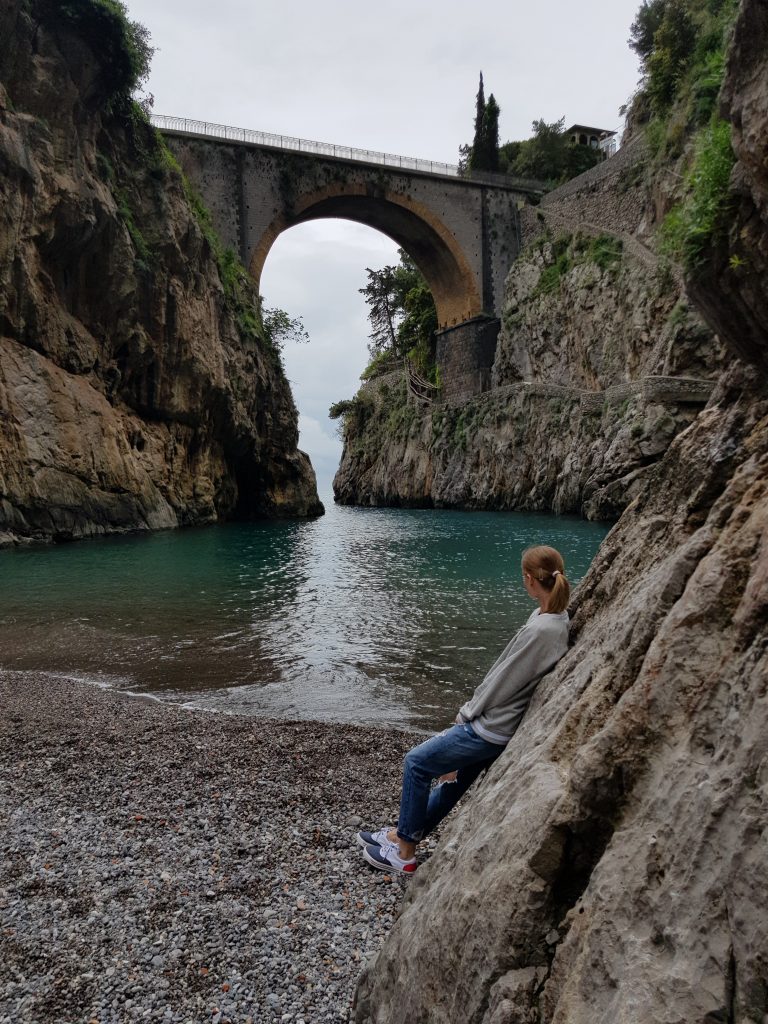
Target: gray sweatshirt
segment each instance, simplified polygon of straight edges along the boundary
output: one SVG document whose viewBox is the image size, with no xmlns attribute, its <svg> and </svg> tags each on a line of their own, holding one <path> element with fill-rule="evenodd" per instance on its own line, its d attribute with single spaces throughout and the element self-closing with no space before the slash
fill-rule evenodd
<svg viewBox="0 0 768 1024">
<path fill-rule="evenodd" d="M 541 613 L 537 608 L 507 646 L 476 690 L 472 698 L 460 708 L 459 717 L 463 723 L 470 722 L 475 732 L 487 741 L 503 745 L 507 743 L 516 730 L 539 681 L 559 660 L 566 652 L 568 644 L 569 618 L 567 612 L 555 613 Z"/>
</svg>

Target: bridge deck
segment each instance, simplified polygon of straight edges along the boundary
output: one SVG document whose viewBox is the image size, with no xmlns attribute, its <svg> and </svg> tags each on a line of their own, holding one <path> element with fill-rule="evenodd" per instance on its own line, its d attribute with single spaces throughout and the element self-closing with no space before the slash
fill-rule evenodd
<svg viewBox="0 0 768 1024">
<path fill-rule="evenodd" d="M 220 142 L 229 142 L 299 153 L 440 177 L 449 177 L 455 182 L 475 186 L 485 184 L 508 190 L 541 195 L 546 189 L 542 182 L 483 172 L 468 172 L 462 176 L 458 165 L 373 151 L 303 139 L 172 116 L 153 114 L 151 118 L 152 124 L 161 131 L 178 135 L 200 137 Z"/>
</svg>

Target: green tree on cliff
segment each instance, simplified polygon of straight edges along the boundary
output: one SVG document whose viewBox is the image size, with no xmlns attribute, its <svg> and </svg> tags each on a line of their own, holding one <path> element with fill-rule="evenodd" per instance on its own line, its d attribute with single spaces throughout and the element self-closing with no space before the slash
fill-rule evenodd
<svg viewBox="0 0 768 1024">
<path fill-rule="evenodd" d="M 377 270 L 367 269 L 368 283 L 361 291 L 369 307 L 369 319 L 371 326 L 368 348 L 373 360 L 377 362 L 388 357 L 401 358 L 408 356 L 427 373 L 434 363 L 434 337 L 437 326 L 437 316 L 433 298 L 426 281 L 409 255 L 402 248 L 399 252 L 400 262 Z"/>
<path fill-rule="evenodd" d="M 650 113 L 657 118 L 665 118 L 673 104 L 680 100 L 689 100 L 689 109 L 698 123 L 703 124 L 715 109 L 717 95 L 724 71 L 724 53 L 729 28 L 734 19 L 738 5 L 737 0 L 643 0 L 630 31 L 629 45 L 638 54 L 644 78 L 640 95 L 649 101 Z"/>
<path fill-rule="evenodd" d="M 667 0 L 662 18 L 653 38 L 655 44 L 644 62 L 648 73 L 648 85 L 652 107 L 657 110 L 666 110 L 672 102 L 690 62 L 696 40 L 696 30 L 689 11 L 683 0 Z"/>
<path fill-rule="evenodd" d="M 564 166 L 567 141 L 563 135 L 564 117 L 556 122 L 548 123 L 542 119 L 536 120 L 532 123 L 533 136 L 519 144 L 513 163 L 507 168 L 515 175 L 543 180 L 556 180 L 560 178 Z"/>
<path fill-rule="evenodd" d="M 279 308 L 262 308 L 262 321 L 267 340 L 280 353 L 286 343 L 305 343 L 309 342 L 309 336 L 301 317 L 292 317 L 285 311 Z"/>
<path fill-rule="evenodd" d="M 398 317 L 401 312 L 398 307 L 398 290 L 395 276 L 398 268 L 390 265 L 375 271 L 367 267 L 368 282 L 364 288 L 359 289 L 369 307 L 369 320 L 371 327 L 368 346 L 369 352 L 372 357 L 395 349 L 397 344 L 396 330 Z"/>
<path fill-rule="evenodd" d="M 486 104 L 483 118 L 481 142 L 480 159 L 476 165 L 473 159 L 473 169 L 481 170 L 494 173 L 499 171 L 499 121 L 500 109 L 492 93 Z"/>
<path fill-rule="evenodd" d="M 482 71 L 480 71 L 479 80 L 479 86 L 476 98 L 476 109 L 474 127 L 474 135 L 473 148 L 477 146 L 482 137 L 483 125 L 486 104 L 484 93 L 484 83 Z"/>
<path fill-rule="evenodd" d="M 659 27 L 663 18 L 667 0 L 644 0 L 630 28 L 630 38 L 627 43 L 640 57 L 643 68 L 653 49 L 655 34 Z"/>
<path fill-rule="evenodd" d="M 472 145 L 460 145 L 459 174 L 475 172 L 505 173 L 519 177 L 533 178 L 553 185 L 560 184 L 590 168 L 602 159 L 602 152 L 591 147 L 574 145 L 563 133 L 564 117 L 552 124 L 540 119 L 533 122 L 531 139 L 507 142 L 501 147 L 499 141 L 499 126 L 500 108 L 493 94 L 485 101 L 483 76 L 481 71 L 476 101 L 475 130 Z M 655 2 L 672 3 L 678 0 L 655 0 Z"/>
<path fill-rule="evenodd" d="M 590 168 L 602 159 L 602 152 L 584 145 L 575 145 L 563 132 L 565 119 L 561 118 L 557 122 L 549 123 L 542 119 L 534 121 L 532 125 L 533 134 L 529 140 L 507 143 L 500 148 L 500 166 L 502 171 L 518 177 L 531 178 L 555 184 L 560 184 Z"/>
</svg>

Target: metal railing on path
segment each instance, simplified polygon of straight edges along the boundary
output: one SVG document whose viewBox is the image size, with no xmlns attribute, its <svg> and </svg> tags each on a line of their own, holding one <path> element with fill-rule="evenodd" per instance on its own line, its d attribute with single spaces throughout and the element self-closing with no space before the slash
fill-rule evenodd
<svg viewBox="0 0 768 1024">
<path fill-rule="evenodd" d="M 408 388 L 411 394 L 421 401 L 432 403 L 439 395 L 440 391 L 439 387 L 425 380 L 415 369 L 410 359 L 406 358 L 405 363 L 407 378 Z"/>
<path fill-rule="evenodd" d="M 646 375 L 635 380 L 609 386 L 603 390 L 587 390 L 541 381 L 517 381 L 510 384 L 495 386 L 468 397 L 462 397 L 461 404 L 482 403 L 522 394 L 538 398 L 572 401 L 594 411 L 601 409 L 605 405 L 616 404 L 638 396 L 657 403 L 707 404 L 716 384 L 708 379 L 659 375 Z M 409 392 L 419 400 L 430 404 L 441 401 L 443 397 L 442 388 L 427 381 L 416 371 L 411 361 L 407 358 L 391 365 L 385 373 L 369 378 L 361 385 L 360 390 L 372 391 L 404 373 Z"/>
<path fill-rule="evenodd" d="M 311 155 L 323 156 L 405 170 L 458 178 L 469 183 L 486 183 L 526 191 L 542 192 L 545 188 L 541 182 L 482 172 L 470 172 L 462 174 L 458 165 L 321 142 L 173 116 L 152 114 L 151 123 L 160 130 L 195 135 L 214 140 L 232 141 Z"/>
<path fill-rule="evenodd" d="M 578 402 L 585 408 L 596 410 L 607 404 L 616 404 L 636 396 L 661 403 L 675 403 L 706 404 L 715 387 L 714 381 L 706 379 L 657 375 L 647 375 L 635 380 L 610 386 L 600 391 L 585 390 L 539 381 L 517 381 L 510 384 L 497 386 L 472 397 L 469 401 L 482 402 L 520 393 L 536 397 Z"/>
</svg>

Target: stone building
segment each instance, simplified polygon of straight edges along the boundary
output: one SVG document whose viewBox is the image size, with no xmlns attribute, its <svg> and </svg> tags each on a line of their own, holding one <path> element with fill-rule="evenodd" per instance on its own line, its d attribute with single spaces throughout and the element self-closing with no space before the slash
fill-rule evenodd
<svg viewBox="0 0 768 1024">
<path fill-rule="evenodd" d="M 564 134 L 576 145 L 583 145 L 602 150 L 605 156 L 611 156 L 615 153 L 617 148 L 616 131 L 592 127 L 579 124 L 575 124 L 565 130 Z"/>
</svg>

